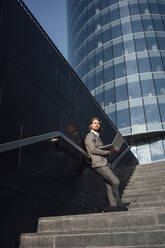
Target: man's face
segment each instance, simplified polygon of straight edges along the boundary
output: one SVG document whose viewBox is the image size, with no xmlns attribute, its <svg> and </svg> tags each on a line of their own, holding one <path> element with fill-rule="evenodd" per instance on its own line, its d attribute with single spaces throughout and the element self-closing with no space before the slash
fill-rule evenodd
<svg viewBox="0 0 165 248">
<path fill-rule="evenodd" d="M 97 132 L 98 132 L 101 126 L 99 121 L 98 120 L 94 120 L 91 125 L 91 129 Z"/>
</svg>

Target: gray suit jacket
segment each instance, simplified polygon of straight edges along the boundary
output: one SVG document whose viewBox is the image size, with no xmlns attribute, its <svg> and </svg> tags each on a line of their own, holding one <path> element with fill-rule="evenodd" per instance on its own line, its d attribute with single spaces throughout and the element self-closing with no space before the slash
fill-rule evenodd
<svg viewBox="0 0 165 248">
<path fill-rule="evenodd" d="M 92 161 L 92 167 L 95 168 L 99 167 L 106 166 L 108 162 L 106 156 L 110 154 L 110 151 L 108 150 L 102 150 L 97 147 L 99 147 L 103 145 L 103 144 L 100 137 L 97 137 L 93 132 L 89 132 L 91 133 L 88 133 L 85 139 L 85 145 L 89 155 L 91 157 Z"/>
</svg>

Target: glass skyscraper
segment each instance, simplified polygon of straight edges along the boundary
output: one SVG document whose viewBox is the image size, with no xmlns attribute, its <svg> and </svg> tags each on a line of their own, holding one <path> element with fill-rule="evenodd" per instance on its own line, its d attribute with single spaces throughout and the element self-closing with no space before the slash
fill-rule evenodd
<svg viewBox="0 0 165 248">
<path fill-rule="evenodd" d="M 68 23 L 69 45 L 69 60 L 72 66 L 106 113 L 132 146 L 132 150 L 141 164 L 159 160 L 165 159 L 165 140 L 164 136 L 165 128 L 165 0 L 68 0 Z"/>
</svg>

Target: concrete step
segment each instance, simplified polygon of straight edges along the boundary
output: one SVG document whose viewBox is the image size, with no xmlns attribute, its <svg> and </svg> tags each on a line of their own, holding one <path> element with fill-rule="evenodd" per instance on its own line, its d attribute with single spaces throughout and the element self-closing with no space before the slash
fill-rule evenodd
<svg viewBox="0 0 165 248">
<path fill-rule="evenodd" d="M 152 168 L 150 169 L 154 168 L 152 169 L 156 168 L 160 168 L 164 166 L 165 166 L 165 161 L 163 161 L 161 162 L 151 163 L 138 165 L 137 164 L 136 169 L 145 169 Z"/>
<path fill-rule="evenodd" d="M 155 172 L 161 170 L 165 170 L 165 163 L 159 166 L 158 165 L 150 166 L 152 165 L 148 166 L 143 166 L 137 165 L 135 169 L 134 168 L 134 173 L 138 172 L 136 173 L 140 173 L 143 172 L 141 173 L 145 172 L 143 173 L 150 171 Z"/>
<path fill-rule="evenodd" d="M 116 228 L 121 227 L 146 226 L 153 225 L 151 226 L 161 225 L 165 225 L 165 218 L 163 219 L 165 216 L 165 210 L 159 213 L 155 211 L 156 212 L 153 211 L 148 213 L 148 209 L 147 211 L 143 211 L 143 214 L 141 211 L 133 212 L 126 211 L 122 212 L 114 212 L 94 214 L 81 215 L 71 216 L 58 217 L 40 218 L 39 221 L 38 228 L 38 232 L 53 232 L 76 231 L 95 230 L 103 228 L 110 229 L 111 227 Z"/>
<path fill-rule="evenodd" d="M 164 244 L 165 230 L 157 230 L 155 231 L 133 231 L 119 232 L 107 233 L 109 232 L 103 233 L 92 233 L 80 234 L 56 235 L 52 233 L 45 234 L 38 234 L 22 235 L 20 244 L 20 248 L 49 248 L 57 247 L 70 248 L 74 248 L 82 247 L 80 248 L 93 247 L 103 247 L 108 246 L 113 247 L 117 246 L 121 247 L 126 246 L 147 246 Z"/>
<path fill-rule="evenodd" d="M 165 225 L 146 225 L 142 226 L 133 226 L 115 227 L 112 226 L 108 228 L 99 228 L 99 227 L 92 229 L 79 230 L 75 230 L 69 231 L 71 230 L 60 231 L 42 232 L 38 232 L 35 234 L 39 235 L 37 234 L 41 235 L 52 234 L 56 236 L 59 235 L 67 235 L 82 234 L 86 234 L 105 233 L 109 233 L 126 232 L 144 231 L 165 230 Z M 32 235 L 28 233 L 29 234 L 22 234 L 22 236 Z M 31 234 L 34 235 L 34 234 L 35 233 Z"/>
<path fill-rule="evenodd" d="M 156 211 L 165 210 L 165 201 L 161 201 L 149 202 L 140 202 L 136 201 L 138 202 L 132 203 L 128 206 L 129 211 L 132 210 L 137 209 L 135 210 L 139 210 L 143 208 L 144 209 L 147 211 L 148 210 L 149 212 L 150 208 L 152 211 L 152 209 L 156 209 Z"/>
<path fill-rule="evenodd" d="M 147 182 L 143 181 L 128 183 L 126 187 L 125 186 L 125 191 L 126 189 L 130 189 L 143 188 L 141 187 L 145 188 L 154 187 L 165 186 L 165 181 L 159 180 L 153 182 L 152 180 L 151 180 Z"/>
<path fill-rule="evenodd" d="M 155 192 L 157 193 L 148 194 L 134 195 L 134 194 L 126 196 L 122 196 L 123 203 L 124 202 L 128 203 L 127 202 L 133 203 L 138 202 L 154 202 L 159 201 L 157 202 L 164 201 L 165 197 L 165 192 Z"/>
<path fill-rule="evenodd" d="M 143 177 L 147 178 L 153 176 L 153 178 L 157 177 L 161 176 L 160 177 L 164 176 L 165 178 L 165 169 L 164 171 L 160 171 L 152 172 L 149 171 L 144 173 L 145 172 L 141 173 L 134 173 L 131 175 L 131 179 L 132 179 L 135 178 L 133 179 Z"/>
<path fill-rule="evenodd" d="M 154 187 L 148 187 L 146 188 L 140 187 L 136 189 L 128 189 L 124 190 L 123 195 L 125 197 L 128 195 L 133 195 L 150 194 L 158 192 L 165 192 L 165 184 L 164 186 Z"/>
<path fill-rule="evenodd" d="M 132 176 L 129 181 L 130 183 L 135 182 L 143 181 L 147 182 L 152 180 L 154 182 L 158 181 L 156 180 L 162 181 L 160 180 L 164 181 L 165 179 L 165 175 L 164 174 L 162 175 L 163 174 L 157 175 L 153 175 L 151 174 L 147 176 L 143 175 L 139 177 L 134 177 Z"/>
</svg>

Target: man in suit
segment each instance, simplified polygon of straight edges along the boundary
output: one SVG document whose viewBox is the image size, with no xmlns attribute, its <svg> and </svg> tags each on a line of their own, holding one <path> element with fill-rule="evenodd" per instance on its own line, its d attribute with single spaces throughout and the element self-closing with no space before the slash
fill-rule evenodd
<svg viewBox="0 0 165 248">
<path fill-rule="evenodd" d="M 110 206 L 109 210 L 111 209 L 122 210 L 126 210 L 121 201 L 119 191 L 119 186 L 120 182 L 113 172 L 108 166 L 108 162 L 106 156 L 106 155 L 110 155 L 112 152 L 116 152 L 119 148 L 113 148 L 109 150 L 103 150 L 99 149 L 100 146 L 104 146 L 99 135 L 99 131 L 101 127 L 101 121 L 96 117 L 91 120 L 89 127 L 90 131 L 87 135 L 85 139 L 85 145 L 88 153 L 92 160 L 92 168 L 102 177 L 106 184 L 107 192 L 107 194 Z"/>
</svg>

